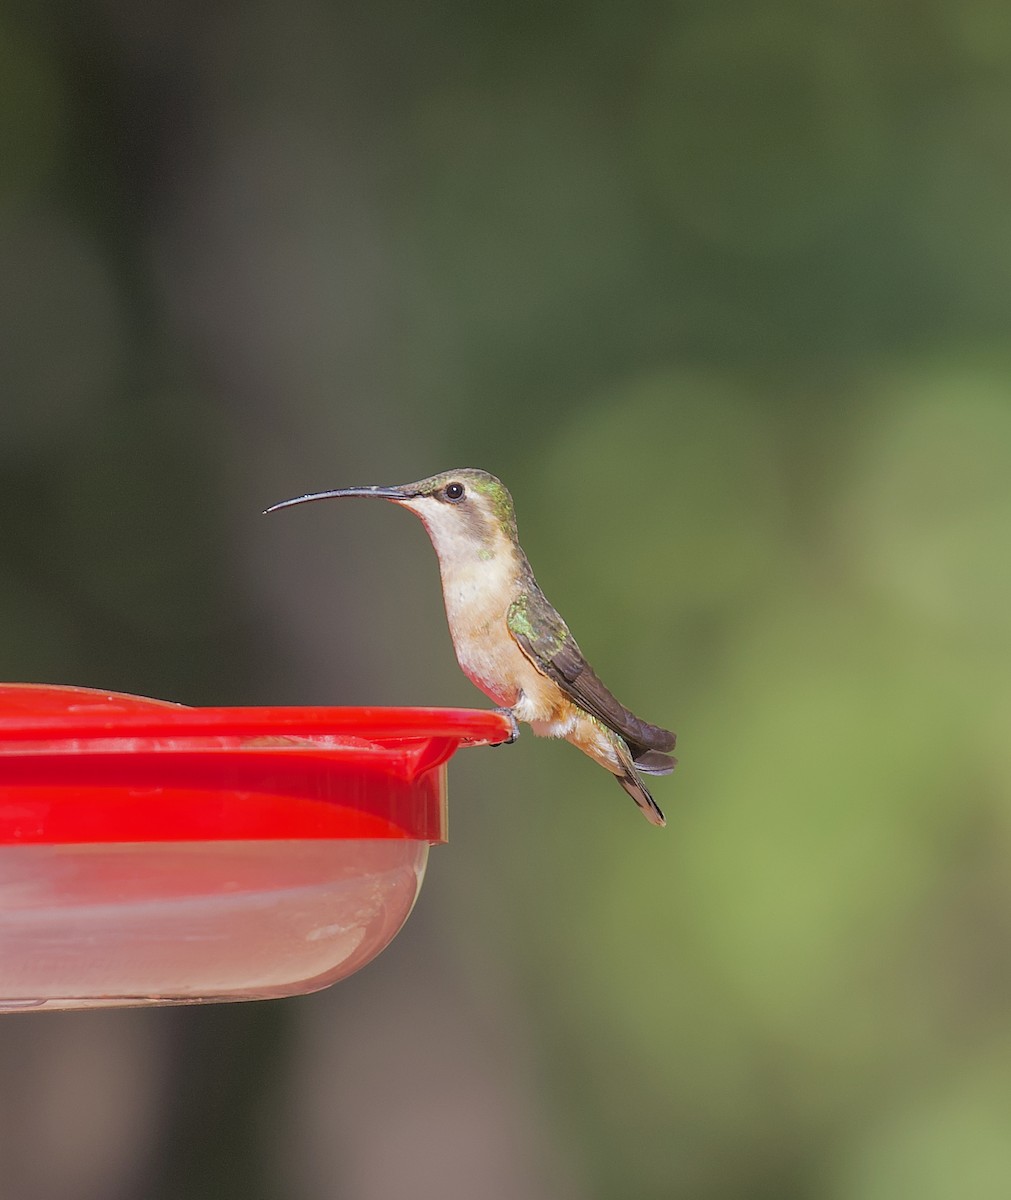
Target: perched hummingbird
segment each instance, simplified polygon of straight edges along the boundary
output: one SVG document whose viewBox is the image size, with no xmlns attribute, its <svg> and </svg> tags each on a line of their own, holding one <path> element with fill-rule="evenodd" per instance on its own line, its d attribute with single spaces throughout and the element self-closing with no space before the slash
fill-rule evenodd
<svg viewBox="0 0 1011 1200">
<path fill-rule="evenodd" d="M 481 470 L 466 467 L 405 485 L 344 488 L 305 495 L 273 505 L 267 512 L 311 501 L 350 497 L 384 498 L 414 512 L 424 523 L 438 557 L 449 626 L 459 664 L 470 680 L 496 702 L 512 720 L 514 741 L 518 733 L 517 719 L 528 722 L 536 735 L 565 738 L 614 775 L 651 822 L 662 827 L 666 820 L 640 777 L 671 773 L 676 761 L 667 752 L 675 748 L 676 734 L 641 720 L 616 700 L 591 669 L 567 626 L 539 588 L 519 541 L 512 497 L 500 480 Z"/>
</svg>

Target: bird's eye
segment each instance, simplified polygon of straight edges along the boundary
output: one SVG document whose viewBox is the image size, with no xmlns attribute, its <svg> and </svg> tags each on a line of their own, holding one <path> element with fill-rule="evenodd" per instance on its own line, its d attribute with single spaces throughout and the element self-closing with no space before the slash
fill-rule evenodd
<svg viewBox="0 0 1011 1200">
<path fill-rule="evenodd" d="M 447 484 L 444 490 L 444 494 L 447 500 L 456 502 L 462 500 L 465 494 L 464 486 L 458 482 L 452 482 Z"/>
</svg>

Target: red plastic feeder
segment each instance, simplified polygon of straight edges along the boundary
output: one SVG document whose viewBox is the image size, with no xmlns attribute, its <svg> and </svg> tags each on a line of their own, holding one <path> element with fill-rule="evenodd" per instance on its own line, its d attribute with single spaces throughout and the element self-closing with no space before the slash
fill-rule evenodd
<svg viewBox="0 0 1011 1200">
<path fill-rule="evenodd" d="M 341 708 L 194 708 L 84 688 L 0 684 L 0 1011 L 278 997 L 317 990 L 357 970 L 389 944 L 411 911 L 423 879 L 430 844 L 447 840 L 446 764 L 459 746 L 501 742 L 509 736 L 509 722 L 497 712 L 447 709 Z"/>
</svg>

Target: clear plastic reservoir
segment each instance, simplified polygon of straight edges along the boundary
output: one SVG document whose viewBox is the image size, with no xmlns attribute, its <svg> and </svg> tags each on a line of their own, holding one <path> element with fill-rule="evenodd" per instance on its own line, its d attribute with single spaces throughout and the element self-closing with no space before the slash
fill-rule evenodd
<svg viewBox="0 0 1011 1200">
<path fill-rule="evenodd" d="M 391 840 L 296 840 L 0 846 L 0 1010 L 44 1005 L 54 1008 L 274 997 L 316 990 L 352 973 L 386 947 L 406 921 L 422 884 L 429 848 L 425 841 Z"/>
</svg>

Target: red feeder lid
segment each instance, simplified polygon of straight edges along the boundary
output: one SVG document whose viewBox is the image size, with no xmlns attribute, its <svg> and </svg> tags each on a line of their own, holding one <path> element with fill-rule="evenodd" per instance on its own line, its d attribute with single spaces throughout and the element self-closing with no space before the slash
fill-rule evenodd
<svg viewBox="0 0 1011 1200">
<path fill-rule="evenodd" d="M 445 765 L 460 745 L 494 744 L 509 737 L 509 721 L 497 712 L 459 709 L 271 707 L 195 708 L 88 688 L 0 683 L 0 844 L 348 838 L 396 838 L 441 842 L 447 837 Z"/>
</svg>

